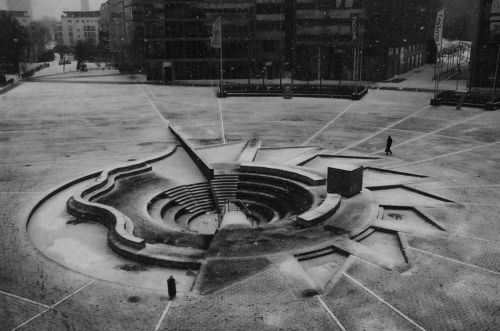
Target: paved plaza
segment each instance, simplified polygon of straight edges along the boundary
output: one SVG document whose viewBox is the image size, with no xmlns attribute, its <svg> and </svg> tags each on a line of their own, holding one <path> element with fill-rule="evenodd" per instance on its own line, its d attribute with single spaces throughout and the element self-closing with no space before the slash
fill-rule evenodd
<svg viewBox="0 0 500 331">
<path fill-rule="evenodd" d="M 144 84 L 142 75 L 119 75 L 113 70 L 42 74 L 0 95 L 0 263 L 0 330 L 497 330 L 500 322 L 500 112 L 473 108 L 433 107 L 428 104 L 433 93 L 372 89 L 362 100 L 250 97 L 216 99 L 212 87 L 165 86 Z M 263 140 L 256 160 L 277 165 L 295 159 L 298 151 L 318 146 L 318 156 L 308 160 L 303 166 L 320 175 L 330 165 L 340 162 L 364 166 L 364 187 L 370 204 L 375 204 L 378 215 L 370 219 L 370 231 L 355 240 L 339 239 L 329 252 L 320 251 L 315 256 L 281 255 L 278 245 L 291 252 L 298 246 L 321 244 L 327 238 L 305 231 L 290 240 L 284 230 L 274 237 L 244 238 L 256 249 L 246 257 L 232 255 L 250 250 L 234 235 L 221 238 L 200 269 L 176 269 L 134 262 L 114 253 L 109 246 L 106 227 L 67 216 L 65 206 L 72 192 L 61 191 L 55 199 L 43 199 L 56 188 L 87 175 L 152 158 L 179 145 L 169 126 L 179 127 L 188 141 L 213 163 L 233 152 L 242 140 Z M 196 182 L 200 176 L 185 154 L 177 153 L 163 161 L 169 173 L 156 172 L 183 182 Z M 141 191 L 131 194 L 127 186 L 118 186 L 116 191 L 134 198 L 125 203 L 116 200 L 112 192 L 104 198 L 125 210 L 130 201 L 141 199 Z M 174 301 L 168 299 L 167 280 L 171 274 L 177 279 L 178 295 Z M 392 157 L 383 153 L 388 135 L 393 138 Z M 196 226 L 207 231 L 210 214 Z M 269 249 L 268 255 L 257 252 L 262 246 Z M 349 213 L 356 220 L 358 207 Z M 140 183 L 129 181 L 130 187 L 140 187 Z M 42 206 L 32 216 L 35 206 Z M 83 182 L 73 188 L 81 190 Z"/>
</svg>

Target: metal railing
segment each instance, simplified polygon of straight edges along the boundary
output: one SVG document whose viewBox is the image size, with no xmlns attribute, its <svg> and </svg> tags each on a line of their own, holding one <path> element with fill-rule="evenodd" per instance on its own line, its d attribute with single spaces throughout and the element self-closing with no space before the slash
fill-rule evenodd
<svg viewBox="0 0 500 331">
<path fill-rule="evenodd" d="M 255 219 L 251 212 L 245 204 L 244 202 L 238 199 L 232 200 L 226 200 L 222 206 L 218 218 L 218 226 L 219 228 L 225 215 L 229 212 L 239 212 L 245 215 L 252 227 L 256 227 L 259 223 L 259 221 Z"/>
</svg>

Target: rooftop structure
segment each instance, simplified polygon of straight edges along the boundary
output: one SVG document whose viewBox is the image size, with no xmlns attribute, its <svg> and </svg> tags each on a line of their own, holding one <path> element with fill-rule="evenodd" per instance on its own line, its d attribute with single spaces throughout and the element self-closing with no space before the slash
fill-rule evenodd
<svg viewBox="0 0 500 331">
<path fill-rule="evenodd" d="M 89 1 L 90 0 L 81 0 L 81 10 L 84 11 L 88 11 L 90 10 Z"/>
<path fill-rule="evenodd" d="M 13 11 L 24 11 L 28 12 L 29 16 L 32 17 L 33 15 L 31 0 L 6 0 L 7 8 L 8 10 Z"/>
<path fill-rule="evenodd" d="M 4 10 L 0 10 L 0 13 L 10 15 L 14 17 L 19 23 L 21 25 L 25 27 L 29 28 L 31 24 L 31 17 L 27 11 L 20 11 Z"/>
</svg>

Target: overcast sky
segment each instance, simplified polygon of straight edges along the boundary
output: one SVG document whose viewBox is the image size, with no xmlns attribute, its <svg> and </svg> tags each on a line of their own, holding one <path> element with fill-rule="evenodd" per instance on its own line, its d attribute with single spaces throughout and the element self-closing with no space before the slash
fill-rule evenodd
<svg viewBox="0 0 500 331">
<path fill-rule="evenodd" d="M 47 16 L 59 18 L 64 10 L 81 10 L 81 0 L 31 0 L 33 9 L 34 18 L 37 19 Z M 101 4 L 107 0 L 89 0 L 91 10 L 98 10 Z M 6 9 L 5 0 L 0 0 L 0 9 Z"/>
</svg>

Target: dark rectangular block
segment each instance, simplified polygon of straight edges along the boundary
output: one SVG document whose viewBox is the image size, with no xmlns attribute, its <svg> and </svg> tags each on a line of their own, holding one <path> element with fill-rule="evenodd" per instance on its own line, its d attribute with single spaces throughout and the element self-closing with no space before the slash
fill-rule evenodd
<svg viewBox="0 0 500 331">
<path fill-rule="evenodd" d="M 351 197 L 357 194 L 362 190 L 363 173 L 363 167 L 355 165 L 349 165 L 339 165 L 334 168 L 330 167 L 328 168 L 327 189 L 327 193 L 334 193 L 339 194 L 344 197 Z"/>
</svg>

